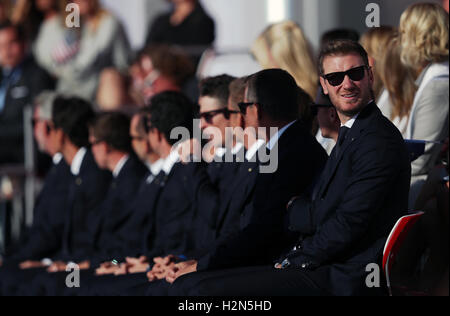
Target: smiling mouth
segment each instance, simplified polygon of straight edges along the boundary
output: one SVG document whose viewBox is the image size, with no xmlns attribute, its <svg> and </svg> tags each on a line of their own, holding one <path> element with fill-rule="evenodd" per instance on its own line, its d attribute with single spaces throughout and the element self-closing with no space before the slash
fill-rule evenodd
<svg viewBox="0 0 450 316">
<path fill-rule="evenodd" d="M 359 95 L 356 93 L 352 93 L 354 94 L 345 94 L 341 96 L 345 98 L 348 99 L 353 99 L 357 97 Z"/>
</svg>

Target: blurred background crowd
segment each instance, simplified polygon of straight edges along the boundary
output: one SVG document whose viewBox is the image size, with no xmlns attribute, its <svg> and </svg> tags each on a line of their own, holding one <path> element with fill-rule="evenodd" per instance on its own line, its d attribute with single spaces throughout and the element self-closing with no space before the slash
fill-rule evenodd
<svg viewBox="0 0 450 316">
<path fill-rule="evenodd" d="M 317 68 L 317 53 L 325 43 L 338 39 L 351 39 L 360 42 L 367 51 L 375 77 L 374 97 L 383 114 L 397 126 L 404 138 L 425 146 L 412 163 L 410 208 L 433 209 L 448 233 L 448 198 L 443 210 L 441 188 L 448 193 L 448 75 L 448 1 L 436 1 L 415 11 L 404 11 L 411 5 L 420 2 L 412 0 L 392 1 L 359 1 L 305 0 L 201 0 L 132 0 L 0 0 L 0 255 L 7 245 L 19 239 L 24 226 L 32 225 L 34 199 L 51 164 L 51 157 L 40 151 L 33 134 L 38 138 L 37 121 L 46 119 L 42 113 L 36 113 L 37 106 L 53 101 L 56 95 L 80 97 L 92 103 L 96 111 L 118 111 L 133 114 L 145 105 L 152 96 L 165 91 L 181 91 L 195 103 L 199 98 L 198 84 L 204 78 L 225 73 L 241 78 L 262 69 L 281 68 L 289 72 L 306 93 L 300 107 L 301 119 L 308 124 L 322 146 L 330 153 L 335 144 L 340 123 L 334 108 L 327 102 L 320 103 L 319 72 Z M 369 28 L 365 23 L 369 13 L 365 9 L 369 2 L 376 2 L 380 8 L 381 27 Z M 79 6 L 81 27 L 68 27 L 66 21 L 72 12 L 65 9 L 72 2 Z M 446 241 L 448 265 L 448 234 Z M 310 107 L 314 100 L 317 107 Z"/>
</svg>

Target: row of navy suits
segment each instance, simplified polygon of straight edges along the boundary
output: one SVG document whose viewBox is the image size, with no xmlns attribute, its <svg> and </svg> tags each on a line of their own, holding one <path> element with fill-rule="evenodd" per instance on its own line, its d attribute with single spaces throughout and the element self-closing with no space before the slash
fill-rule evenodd
<svg viewBox="0 0 450 316">
<path fill-rule="evenodd" d="M 94 269 L 97 263 L 111 259 L 122 260 L 126 256 L 146 255 L 149 259 L 170 254 L 199 260 L 199 269 L 216 269 L 221 267 L 268 263 L 285 251 L 286 244 L 299 236 L 287 230 L 284 224 L 286 205 L 292 197 L 300 195 L 311 188 L 321 172 L 326 159 L 324 151 L 302 126 L 301 122 L 294 122 L 280 138 L 277 144 L 278 156 L 278 167 L 276 172 L 271 174 L 258 173 L 258 162 L 219 164 L 213 163 L 206 168 L 201 164 L 182 165 L 176 162 L 167 174 L 163 171 L 151 181 L 145 181 L 141 186 L 132 207 L 118 207 L 116 216 L 110 216 L 111 202 L 118 197 L 113 188 L 122 186 L 117 180 L 110 185 L 110 198 L 106 197 L 105 202 L 96 209 L 84 214 L 88 225 L 85 229 L 80 229 L 84 225 L 75 225 L 79 230 L 78 234 L 73 233 L 73 218 L 66 221 L 63 242 L 63 254 L 55 258 L 73 261 L 90 259 Z M 119 277 L 94 277 L 94 270 L 82 272 L 82 288 L 69 294 L 127 294 L 126 290 L 138 286 L 142 290 L 149 285 L 144 274 Z M 28 285 L 22 289 L 22 294 L 61 294 L 65 286 L 65 274 L 48 275 L 39 270 L 25 272 L 27 280 L 33 279 L 32 286 Z M 115 225 L 132 229 L 112 229 Z M 125 221 L 120 215 L 131 214 Z"/>
<path fill-rule="evenodd" d="M 193 240 L 194 246 L 191 253 L 183 253 L 185 259 L 198 259 L 200 269 L 216 269 L 223 266 L 238 266 L 250 263 L 263 264 L 272 262 L 274 256 L 280 256 L 286 249 L 286 242 L 296 239 L 299 235 L 288 230 L 285 224 L 286 206 L 291 198 L 309 191 L 319 177 L 327 158 L 325 152 L 303 127 L 300 122 L 294 122 L 281 137 L 277 143 L 278 157 L 278 167 L 276 172 L 268 174 L 259 173 L 259 160 L 224 164 L 218 184 L 212 184 L 211 171 L 200 164 L 192 164 L 184 167 L 188 175 L 191 193 L 194 197 L 197 205 L 193 222 L 187 236 Z M 111 276 L 90 279 L 90 289 L 83 294 L 98 295 L 166 295 L 170 285 L 164 281 L 149 283 L 145 273 L 117 277 Z M 179 256 L 180 252 L 166 252 L 161 255 L 175 254 Z M 206 234 L 212 237 L 206 240 Z M 263 146 L 261 150 L 267 150 Z"/>
<path fill-rule="evenodd" d="M 370 287 L 365 283 L 369 273 L 366 268 L 370 264 L 381 264 L 384 245 L 391 229 L 399 218 L 407 213 L 409 185 L 411 172 L 409 156 L 402 137 L 396 128 L 381 114 L 376 104 L 372 103 L 361 112 L 345 136 L 341 132 L 338 143 L 327 163 L 320 181 L 313 192 L 314 199 L 303 195 L 289 206 L 288 226 L 290 230 L 297 232 L 301 235 L 295 242 L 290 244 L 288 252 L 278 257 L 274 256 L 274 262 L 282 263 L 284 269 L 275 269 L 273 264 L 264 266 L 258 264 L 236 269 L 225 269 L 187 275 L 178 279 L 170 289 L 169 295 L 215 296 L 230 295 L 244 296 L 369 295 L 385 295 L 383 287 Z M 227 268 L 222 264 L 218 267 Z"/>
</svg>

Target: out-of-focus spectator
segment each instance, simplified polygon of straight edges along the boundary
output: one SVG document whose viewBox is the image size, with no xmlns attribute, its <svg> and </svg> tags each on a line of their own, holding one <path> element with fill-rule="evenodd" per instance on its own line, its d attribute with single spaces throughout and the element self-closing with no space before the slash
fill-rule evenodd
<svg viewBox="0 0 450 316">
<path fill-rule="evenodd" d="M 3 23 L 9 20 L 10 18 L 12 4 L 11 6 L 11 0 L 1 0 L 0 3 L 0 23 Z"/>
<path fill-rule="evenodd" d="M 409 115 L 405 138 L 438 142 L 443 142 L 448 136 L 449 88 L 449 15 L 439 4 L 429 3 L 419 3 L 411 6 L 402 14 L 400 22 L 401 46 L 401 60 L 408 67 L 412 68 L 418 89 Z M 441 144 L 431 143 L 426 146 L 425 154 L 412 163 L 412 182 L 410 200 L 411 207 L 429 173 L 435 165 L 440 152 Z"/>
<path fill-rule="evenodd" d="M 26 32 L 27 40 L 33 41 L 36 36 L 40 26 L 43 20 L 42 14 L 37 10 L 36 5 L 36 1 L 32 0 L 16 0 L 11 13 L 10 21 L 16 25 L 21 25 L 25 32 Z"/>
<path fill-rule="evenodd" d="M 377 104 L 385 116 L 389 118 L 391 114 L 387 93 L 384 92 L 383 82 L 380 77 L 381 69 L 381 61 L 388 47 L 387 45 L 391 38 L 397 33 L 395 27 L 385 26 L 373 28 L 363 34 L 360 41 L 361 45 L 365 48 L 369 56 L 369 64 L 373 71 L 374 75 L 374 80 L 373 89 Z M 384 98 L 381 98 L 382 94 Z"/>
<path fill-rule="evenodd" d="M 134 102 L 128 93 L 127 88 L 127 77 L 121 75 L 120 72 L 113 68 L 109 68 L 102 71 L 99 81 L 99 84 L 96 96 L 96 104 L 98 108 L 102 111 L 131 110 Z"/>
<path fill-rule="evenodd" d="M 61 93 L 70 93 L 93 101 L 96 95 L 100 74 L 106 68 L 113 67 L 122 73 L 126 73 L 130 54 L 130 46 L 124 30 L 121 24 L 113 15 L 102 9 L 99 0 L 74 0 L 73 2 L 78 5 L 81 18 L 80 27 L 66 25 L 67 19 L 71 20 L 68 12 L 64 11 L 44 22 L 42 26 L 35 44 L 34 52 L 38 62 L 58 79 L 57 91 Z"/>
<path fill-rule="evenodd" d="M 206 49 L 213 44 L 215 37 L 215 24 L 213 20 L 205 11 L 198 0 L 169 0 L 173 5 L 173 11 L 163 14 L 156 18 L 150 28 L 146 41 L 146 45 L 155 44 L 169 44 L 183 46 L 197 64 L 201 56 Z"/>
<path fill-rule="evenodd" d="M 0 25 L 0 164 L 11 163 L 22 163 L 24 159 L 23 139 L 24 135 L 23 126 L 23 110 L 26 105 L 31 105 L 35 97 L 42 91 L 53 87 L 53 82 L 49 75 L 43 70 L 39 68 L 31 57 L 27 57 L 26 51 L 25 36 L 21 28 L 8 23 Z"/>
<path fill-rule="evenodd" d="M 401 46 L 398 38 L 394 36 L 385 46 L 385 51 L 384 55 L 380 61 L 378 69 L 380 69 L 379 76 L 385 87 L 385 91 L 382 95 L 388 99 L 388 116 L 401 132 L 405 136 L 410 113 L 417 88 L 411 69 L 403 64 L 401 61 Z"/>
<path fill-rule="evenodd" d="M 20 25 L 24 28 L 27 35 L 27 39 L 32 43 L 35 41 L 41 25 L 43 21 L 58 13 L 59 5 L 62 4 L 62 0 L 17 0 L 11 15 L 11 22 L 17 25 Z"/>
<path fill-rule="evenodd" d="M 315 101 L 313 105 L 313 111 L 317 116 L 318 126 L 320 130 L 320 134 L 318 134 L 317 138 L 319 142 L 324 148 L 327 152 L 328 155 L 330 155 L 337 142 L 341 123 L 338 115 L 336 109 L 332 103 L 328 95 L 324 95 L 322 87 L 318 87 L 317 94 Z"/>
<path fill-rule="evenodd" d="M 442 1 L 444 9 L 447 11 L 448 14 L 449 10 L 449 0 L 444 0 Z"/>
<path fill-rule="evenodd" d="M 179 91 L 186 90 L 186 85 L 194 74 L 195 69 L 189 57 L 180 49 L 174 46 L 160 45 L 151 45 L 142 52 L 140 56 L 130 69 L 130 73 L 132 78 L 132 95 L 138 105 L 142 106 L 152 97 L 157 94 L 166 91 Z M 197 92 L 184 91 L 192 100 L 196 97 L 192 94 Z"/>
<path fill-rule="evenodd" d="M 264 69 L 276 68 L 280 68 L 287 71 L 296 79 L 297 85 L 307 92 L 311 98 L 315 97 L 319 79 L 313 56 L 311 47 L 302 30 L 296 22 L 288 21 L 274 24 L 265 29 L 253 44 L 252 51 L 257 60 Z"/>
</svg>

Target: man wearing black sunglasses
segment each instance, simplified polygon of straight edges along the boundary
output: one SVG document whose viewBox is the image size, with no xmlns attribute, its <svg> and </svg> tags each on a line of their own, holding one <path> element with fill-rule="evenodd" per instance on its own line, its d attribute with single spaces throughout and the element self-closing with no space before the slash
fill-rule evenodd
<svg viewBox="0 0 450 316">
<path fill-rule="evenodd" d="M 221 76 L 206 78 L 200 84 L 200 96 L 199 100 L 200 110 L 199 114 L 200 124 L 200 128 L 205 136 L 208 138 L 210 145 L 216 148 L 225 147 L 226 137 L 232 137 L 232 135 L 227 135 L 227 128 L 231 127 L 230 124 L 230 120 L 231 116 L 240 113 L 235 110 L 231 110 L 227 107 L 229 95 L 229 86 L 235 78 L 227 75 L 221 75 Z M 232 146 L 233 144 L 228 144 Z"/>
<path fill-rule="evenodd" d="M 372 101 L 374 101 L 372 87 L 374 79 L 372 70 L 369 66 L 368 58 L 362 53 L 351 53 L 335 55 L 322 56 L 319 64 L 321 76 L 320 81 L 325 94 L 329 96 L 337 110 L 342 123 L 344 124 L 356 115 Z"/>
</svg>

